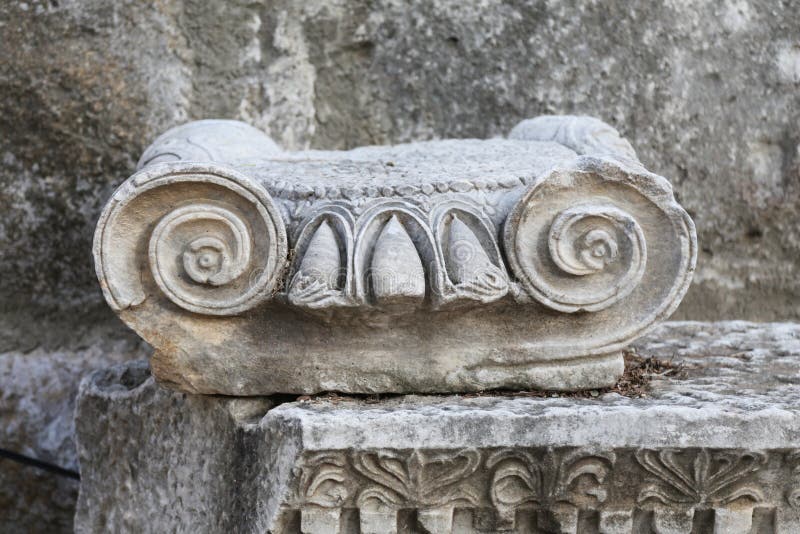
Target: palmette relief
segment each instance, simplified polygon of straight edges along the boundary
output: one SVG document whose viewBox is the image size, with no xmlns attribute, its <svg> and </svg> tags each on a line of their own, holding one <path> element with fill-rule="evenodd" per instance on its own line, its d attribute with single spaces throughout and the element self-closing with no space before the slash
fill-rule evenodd
<svg viewBox="0 0 800 534">
<path fill-rule="evenodd" d="M 545 508 L 556 509 L 564 504 L 571 514 L 579 507 L 585 507 L 587 503 L 601 503 L 606 500 L 607 494 L 603 484 L 615 460 L 614 454 L 589 454 L 579 451 L 564 453 L 547 450 L 542 456 L 519 450 L 503 450 L 489 456 L 485 463 L 492 473 L 490 494 L 491 502 L 498 511 L 499 518 L 504 524 L 513 525 L 517 509 L 526 505 L 534 505 Z M 587 482 L 582 485 L 578 481 Z"/>
<path fill-rule="evenodd" d="M 710 452 L 705 448 L 692 453 L 667 449 L 658 451 L 644 450 L 637 452 L 636 459 L 642 467 L 655 477 L 655 481 L 649 482 L 641 491 L 638 498 L 639 502 L 644 503 L 652 500 L 665 505 L 675 504 L 708 505 L 728 504 L 741 500 L 756 504 L 764 501 L 764 492 L 753 480 L 751 475 L 763 468 L 766 462 L 766 455 L 762 453 L 742 452 Z"/>
<path fill-rule="evenodd" d="M 401 521 L 409 521 L 422 531 L 440 534 L 454 532 L 528 532 L 536 524 L 536 531 L 581 533 L 583 529 L 605 533 L 665 532 L 688 533 L 696 530 L 743 534 L 764 529 L 753 530 L 760 515 L 777 525 L 775 532 L 794 532 L 797 522 L 791 510 L 795 503 L 783 500 L 782 486 L 769 481 L 790 479 L 797 453 L 724 449 L 635 449 L 599 450 L 588 448 L 515 447 L 498 449 L 404 450 L 391 449 L 313 452 L 301 460 L 296 470 L 296 490 L 284 505 L 286 514 L 299 510 L 304 532 L 397 532 Z M 356 511 L 358 530 L 343 529 L 343 513 Z M 457 527 L 454 519 L 460 510 L 462 515 Z"/>
<path fill-rule="evenodd" d="M 416 520 L 427 532 L 451 532 L 454 510 L 488 508 L 494 510 L 493 524 L 500 530 L 514 531 L 517 510 L 536 508 L 555 511 L 557 521 L 569 524 L 575 520 L 579 509 L 593 509 L 607 498 L 605 481 L 614 465 L 615 454 L 576 450 L 533 450 L 509 449 L 490 451 L 471 449 L 441 451 L 416 449 L 408 451 L 386 450 L 367 450 L 348 453 L 337 451 L 315 453 L 308 458 L 301 469 L 297 493 L 293 505 L 302 510 L 308 524 L 338 526 L 343 508 L 358 508 L 362 532 L 395 532 L 399 510 L 412 509 L 416 511 Z"/>
<path fill-rule="evenodd" d="M 367 354 L 383 353 L 379 330 L 396 329 L 398 347 L 426 339 L 412 348 L 419 357 L 459 342 L 461 326 L 485 341 L 472 342 L 469 352 L 479 358 L 462 371 L 457 357 L 439 367 L 444 390 L 512 386 L 512 378 L 540 388 L 556 370 L 530 372 L 554 359 L 594 358 L 591 365 L 605 370 L 595 379 L 574 369 L 555 380 L 566 389 L 608 383 L 621 369 L 620 349 L 674 310 L 689 285 L 697 254 L 693 222 L 675 201 L 667 181 L 643 169 L 633 153 L 592 120 L 585 129 L 583 119 L 550 117 L 509 140 L 428 142 L 396 147 L 371 147 L 348 152 L 281 153 L 261 138 L 238 142 L 250 130 L 229 122 L 203 122 L 169 131 L 147 150 L 142 169 L 119 188 L 101 217 L 95 239 L 96 269 L 109 304 L 169 361 L 160 370 L 198 354 L 196 363 L 229 359 L 240 374 L 230 378 L 237 386 L 202 386 L 204 370 L 192 369 L 192 387 L 200 391 L 265 391 L 266 386 L 248 384 L 255 353 L 268 360 L 291 358 L 290 322 L 303 323 L 313 359 L 339 345 L 345 351 L 347 328 L 365 328 Z M 414 389 L 401 371 L 379 390 Z M 502 372 L 494 383 L 480 377 L 480 358 Z M 353 374 L 344 385 L 334 379 L 331 388 L 372 390 Z M 521 355 L 514 363 L 492 354 L 498 350 Z M 319 390 L 324 378 L 318 376 L 318 385 L 298 387 L 298 391 Z M 179 338 L 166 340 L 159 332 L 162 325 Z M 180 385 L 183 369 L 169 378 Z M 517 364 L 527 370 L 521 375 L 511 368 Z M 490 339 L 502 335 L 500 346 Z"/>
</svg>

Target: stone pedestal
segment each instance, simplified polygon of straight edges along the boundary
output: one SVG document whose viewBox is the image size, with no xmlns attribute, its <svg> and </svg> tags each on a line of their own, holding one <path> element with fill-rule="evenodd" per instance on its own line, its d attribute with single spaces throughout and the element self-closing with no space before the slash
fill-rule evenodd
<svg viewBox="0 0 800 534">
<path fill-rule="evenodd" d="M 653 380 L 642 395 L 627 397 L 608 390 L 582 395 L 330 397 L 267 397 L 244 399 L 198 396 L 163 389 L 155 383 L 144 363 L 116 367 L 91 375 L 82 384 L 77 411 L 77 433 L 82 482 L 75 528 L 80 532 L 139 532 L 410 533 L 701 533 L 800 533 L 800 450 L 800 325 L 735 323 L 675 323 L 663 325 L 636 345 L 638 355 L 672 362 L 671 372 Z"/>
</svg>

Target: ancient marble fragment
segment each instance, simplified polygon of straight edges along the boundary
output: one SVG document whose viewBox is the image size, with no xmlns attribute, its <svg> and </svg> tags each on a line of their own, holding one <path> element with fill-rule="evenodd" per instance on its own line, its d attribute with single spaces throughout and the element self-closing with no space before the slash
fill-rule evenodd
<svg viewBox="0 0 800 534">
<path fill-rule="evenodd" d="M 669 182 L 643 168 L 630 144 L 606 123 L 586 117 L 547 116 L 521 122 L 506 139 L 433 141 L 332 152 L 323 151 L 283 152 L 263 133 L 236 121 L 197 121 L 166 132 L 145 151 L 136 173 L 117 189 L 98 222 L 94 248 L 97 272 L 107 300 L 123 320 L 157 350 L 150 363 L 157 380 L 188 392 L 253 395 L 334 390 L 345 392 L 457 392 L 504 388 L 581 389 L 611 385 L 623 371 L 622 349 L 674 310 L 691 282 L 697 247 L 693 222 L 675 200 Z"/>
</svg>

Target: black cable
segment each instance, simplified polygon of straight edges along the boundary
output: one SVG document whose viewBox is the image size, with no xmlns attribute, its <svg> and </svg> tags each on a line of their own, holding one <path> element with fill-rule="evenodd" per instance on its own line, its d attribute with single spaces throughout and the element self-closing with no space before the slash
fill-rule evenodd
<svg viewBox="0 0 800 534">
<path fill-rule="evenodd" d="M 71 470 L 33 458 L 8 450 L 0 448 L 0 458 L 3 458 L 26 465 L 34 467 L 62 476 L 79 480 L 80 476 L 78 472 Z"/>
</svg>

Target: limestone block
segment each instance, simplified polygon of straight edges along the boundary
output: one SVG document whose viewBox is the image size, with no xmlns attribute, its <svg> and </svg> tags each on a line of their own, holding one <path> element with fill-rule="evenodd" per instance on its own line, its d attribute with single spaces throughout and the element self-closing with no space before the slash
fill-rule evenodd
<svg viewBox="0 0 800 534">
<path fill-rule="evenodd" d="M 718 324 L 678 323 L 663 326 L 636 346 L 641 356 L 673 357 L 684 373 L 654 379 L 644 398 L 627 398 L 612 392 L 594 397 L 400 396 L 379 400 L 344 396 L 278 403 L 276 399 L 195 396 L 158 387 L 143 362 L 97 372 L 82 383 L 76 415 L 82 482 L 76 522 L 77 532 L 205 532 L 340 533 L 573 533 L 636 534 L 708 532 L 794 534 L 798 526 L 800 397 L 796 374 L 800 353 L 800 326 L 787 324 L 760 325 L 735 322 Z"/>
<path fill-rule="evenodd" d="M 97 273 L 108 303 L 130 327 L 157 350 L 150 363 L 159 382 L 190 392 L 250 395 L 336 391 L 355 393 L 463 392 L 499 388 L 585 389 L 612 385 L 623 371 L 622 349 L 673 312 L 690 284 L 697 253 L 694 224 L 675 200 L 669 182 L 643 168 L 628 142 L 606 123 L 585 117 L 548 116 L 522 122 L 507 139 L 434 141 L 333 152 L 318 151 L 282 152 L 265 134 L 235 121 L 198 121 L 168 131 L 144 152 L 139 170 L 116 190 L 98 221 L 94 249 Z"/>
</svg>

